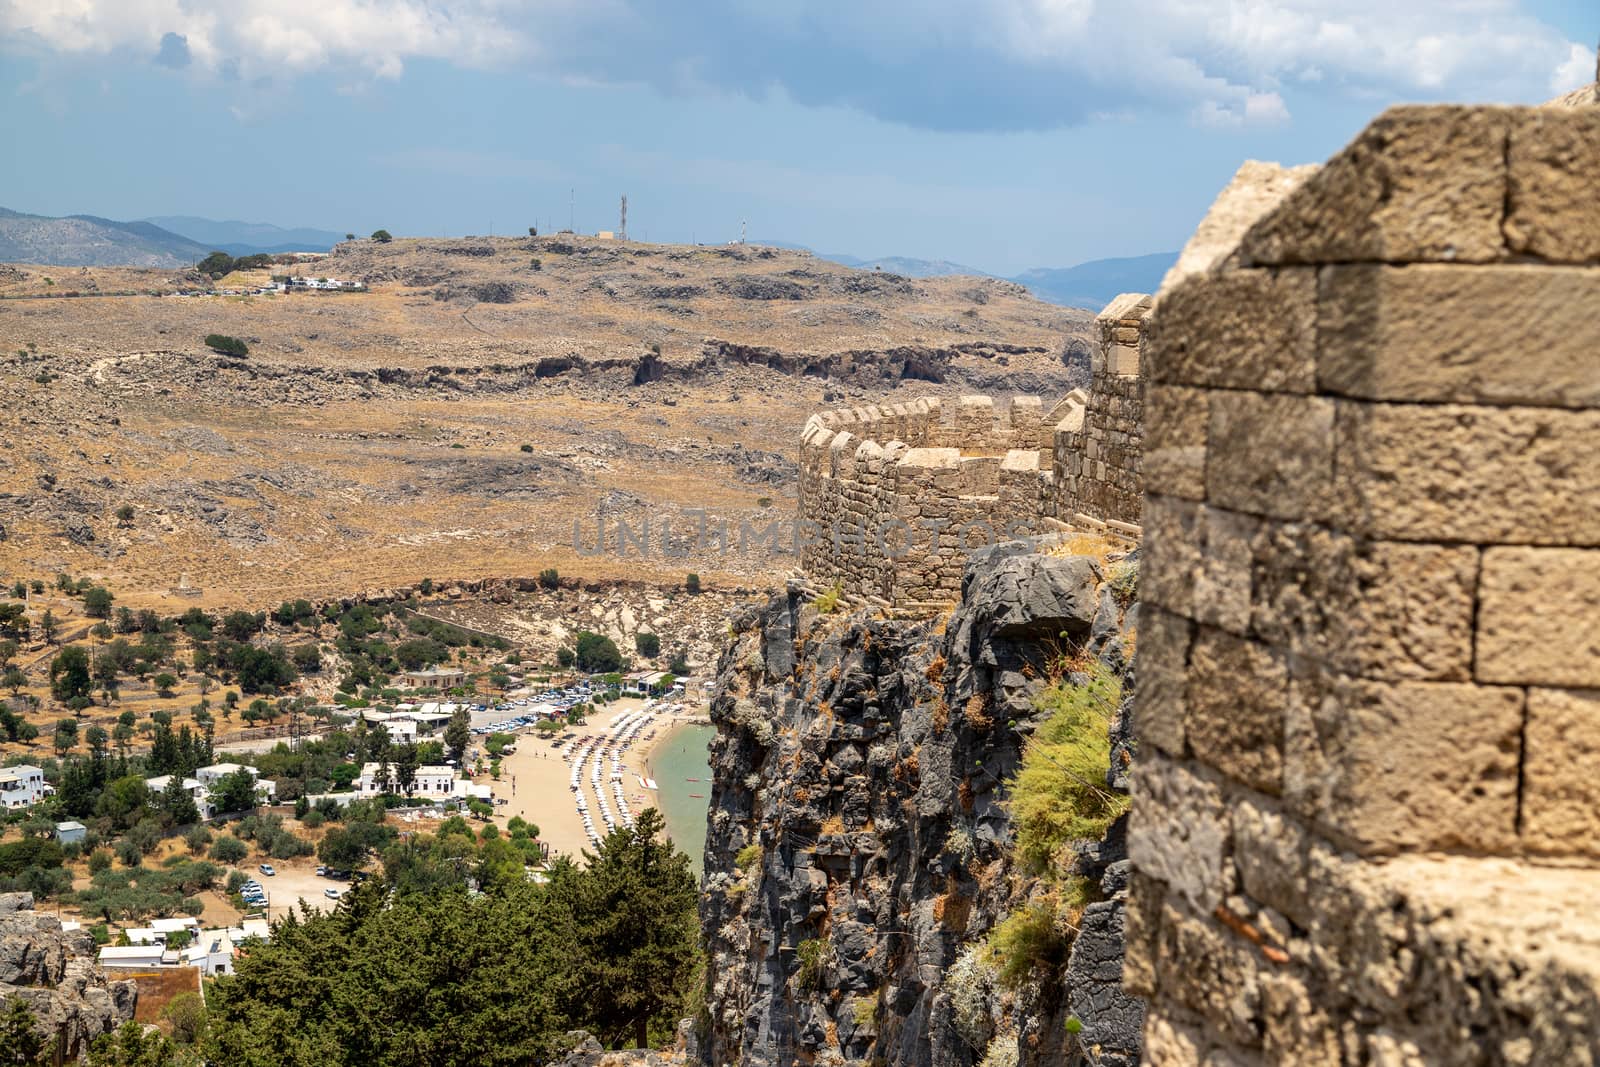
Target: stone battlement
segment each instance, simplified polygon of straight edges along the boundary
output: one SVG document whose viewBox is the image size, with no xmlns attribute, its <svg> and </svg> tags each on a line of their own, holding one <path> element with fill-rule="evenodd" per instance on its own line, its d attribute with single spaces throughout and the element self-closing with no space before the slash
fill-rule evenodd
<svg viewBox="0 0 1600 1067">
<path fill-rule="evenodd" d="M 831 410 L 812 415 L 802 431 L 800 469 L 801 565 L 807 577 L 861 599 L 907 608 L 945 604 L 957 598 L 967 555 L 981 545 L 1079 523 L 1137 538 L 1140 513 L 1143 386 L 1139 368 L 1151 298 L 1140 293 L 1118 297 L 1097 320 L 1099 339 L 1090 391 L 1074 390 L 1046 410 L 1038 397 L 1017 396 L 1002 404 L 987 396 L 962 396 L 953 405 L 936 398 Z"/>
</svg>

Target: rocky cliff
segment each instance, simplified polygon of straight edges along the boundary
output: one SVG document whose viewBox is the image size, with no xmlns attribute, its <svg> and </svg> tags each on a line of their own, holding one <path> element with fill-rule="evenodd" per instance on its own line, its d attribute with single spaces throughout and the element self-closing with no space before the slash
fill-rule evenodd
<svg viewBox="0 0 1600 1067">
<path fill-rule="evenodd" d="M 1072 843 L 1050 857 L 1045 871 L 1030 870 L 1017 853 L 1013 784 L 1030 737 L 1047 722 L 1046 690 L 1086 682 L 1099 663 L 1131 689 L 1127 662 L 1137 613 L 1128 576 L 1137 564 L 1061 554 L 1061 546 L 1016 543 L 979 551 L 966 570 L 959 606 L 936 620 L 894 620 L 868 609 L 847 615 L 797 589 L 735 619 L 713 703 L 713 785 L 702 912 L 710 956 L 703 1049 L 715 1064 L 868 1063 L 912 1067 L 1095 1062 L 1108 1066 L 1136 1062 L 1143 1007 L 1120 990 L 1125 869 L 1120 818 L 1100 840 Z M 1113 701 L 1097 737 L 1106 781 L 1087 784 L 1102 797 L 1127 791 L 1127 701 Z M 1007 958 L 1029 939 L 997 930 L 1020 914 L 1045 916 L 1030 958 Z"/>
<path fill-rule="evenodd" d="M 27 1003 L 41 1032 L 54 1036 L 64 1057 L 75 1060 L 96 1037 L 111 1032 L 133 1017 L 138 988 L 133 981 L 108 981 L 96 961 L 93 941 L 87 931 L 63 931 L 58 917 L 34 912 L 32 893 L 0 894 L 0 1005 L 18 997 Z"/>
</svg>

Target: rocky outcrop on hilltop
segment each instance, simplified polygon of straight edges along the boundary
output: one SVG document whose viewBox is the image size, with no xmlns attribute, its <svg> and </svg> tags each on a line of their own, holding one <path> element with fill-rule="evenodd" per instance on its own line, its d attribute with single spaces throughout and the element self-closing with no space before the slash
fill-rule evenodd
<svg viewBox="0 0 1600 1067">
<path fill-rule="evenodd" d="M 110 1033 L 133 1017 L 138 990 L 133 981 L 109 981 L 97 964 L 93 940 L 85 930 L 63 931 L 59 917 L 35 913 L 32 893 L 0 894 L 0 1004 L 17 997 L 28 1005 L 40 1031 L 61 1042 L 68 1059 L 76 1059 L 97 1036 Z"/>
<path fill-rule="evenodd" d="M 796 589 L 736 618 L 712 706 L 714 787 L 709 818 L 702 914 L 710 956 L 704 1043 L 708 1063 L 867 1063 L 919 1067 L 1092 1062 L 1107 1066 L 1136 1063 L 1143 1008 L 1119 988 L 1126 861 L 1119 819 L 1103 840 L 1081 842 L 1059 860 L 1090 897 L 1068 957 L 1049 960 L 1022 982 L 1000 983 L 986 943 L 1006 916 L 1044 897 L 1046 890 L 1013 856 L 1014 826 L 1006 795 L 1030 736 L 1045 719 L 1039 699 L 1069 647 L 1121 671 L 1138 608 L 1121 601 L 1095 559 L 1040 554 L 1034 545 L 1016 543 L 980 551 L 966 570 L 961 603 L 944 619 L 912 621 L 824 612 Z M 1128 720 L 1125 701 L 1107 744 L 1121 747 L 1104 788 L 1126 790 Z"/>
</svg>

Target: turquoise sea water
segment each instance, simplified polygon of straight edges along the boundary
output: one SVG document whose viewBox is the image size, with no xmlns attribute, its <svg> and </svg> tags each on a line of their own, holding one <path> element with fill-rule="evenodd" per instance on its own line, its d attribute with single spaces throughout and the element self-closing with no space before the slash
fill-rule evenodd
<svg viewBox="0 0 1600 1067">
<path fill-rule="evenodd" d="M 652 754 L 651 773 L 660 787 L 657 802 L 665 818 L 669 835 L 677 847 L 689 855 L 696 879 L 700 877 L 703 867 L 707 815 L 711 791 L 708 744 L 716 732 L 713 726 L 686 724 L 675 728 Z"/>
</svg>

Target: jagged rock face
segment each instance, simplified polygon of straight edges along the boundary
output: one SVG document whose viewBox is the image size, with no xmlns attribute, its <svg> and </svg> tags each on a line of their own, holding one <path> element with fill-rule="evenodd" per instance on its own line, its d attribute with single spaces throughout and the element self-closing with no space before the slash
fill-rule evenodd
<svg viewBox="0 0 1600 1067">
<path fill-rule="evenodd" d="M 34 912 L 32 893 L 0 894 L 0 1004 L 18 997 L 27 1003 L 41 1032 L 64 1036 L 67 1058 L 77 1058 L 97 1036 L 111 1032 L 133 1017 L 137 993 L 137 984 L 131 981 L 109 982 L 97 963 L 93 941 L 86 931 L 63 932 L 58 917 Z"/>
<path fill-rule="evenodd" d="M 1119 610 L 1094 563 L 1007 544 L 975 554 L 963 581 L 963 600 L 947 619 L 912 621 L 823 614 L 792 593 L 736 618 L 713 702 L 712 791 L 702 912 L 709 947 L 707 1062 L 717 1064 L 870 1063 L 911 1067 L 964 1067 L 981 1062 L 992 1042 L 1011 1046 L 1021 1064 L 1079 1062 L 1065 1019 L 1075 1011 L 1106 1067 L 1136 1062 L 1143 1007 L 1119 989 L 1125 861 L 1120 831 L 1078 850 L 1077 871 L 1101 882 L 1110 898 L 1094 905 L 1062 976 L 1007 994 L 948 979 L 959 958 L 1030 892 L 1026 879 L 1011 877 L 1011 827 L 1001 784 L 1018 769 L 1023 745 L 1037 723 L 1036 699 L 1064 634 L 1120 657 Z"/>
</svg>

